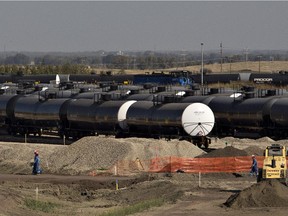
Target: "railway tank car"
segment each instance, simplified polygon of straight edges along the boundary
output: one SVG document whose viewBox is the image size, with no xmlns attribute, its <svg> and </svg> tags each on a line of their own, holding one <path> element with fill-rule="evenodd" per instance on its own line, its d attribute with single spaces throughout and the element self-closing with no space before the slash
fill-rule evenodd
<svg viewBox="0 0 288 216">
<path fill-rule="evenodd" d="M 20 96 L 21 95 L 17 95 L 13 94 L 14 95 L 1 95 L 0 98 L 0 116 L 1 126 L 4 127 L 6 126 L 8 120 L 9 122 L 11 118 L 12 114 L 13 116 L 13 111 L 12 107 L 15 105 L 13 105 L 15 102 Z"/>
<path fill-rule="evenodd" d="M 269 136 L 276 139 L 285 138 L 287 137 L 288 123 L 288 119 L 285 115 L 288 105 L 288 98 L 278 96 L 274 96 L 262 98 L 246 98 L 241 96 L 238 98 L 226 96 L 199 96 L 197 97 L 186 97 L 181 101 L 185 103 L 190 102 L 190 103 L 198 101 L 203 103 L 210 107 L 215 116 L 215 125 L 213 133 L 217 134 L 219 136 L 224 136 L 231 135 L 236 137 L 245 135 L 245 137 L 254 137 L 255 135 L 260 137 L 265 136 Z"/>
<path fill-rule="evenodd" d="M 270 98 L 257 98 L 241 100 L 236 100 L 230 97 L 215 97 L 209 102 L 209 106 L 213 111 L 217 117 L 217 123 L 219 126 L 216 131 L 221 134 L 231 134 L 235 136 L 237 135 L 236 133 L 250 132 L 251 134 L 255 132 L 262 134 L 269 125 L 270 124 L 269 119 L 270 118 L 269 113 L 270 107 L 274 100 Z"/>
<path fill-rule="evenodd" d="M 159 72 L 161 73 L 154 72 L 151 74 L 113 74 L 108 71 L 103 74 L 60 74 L 61 78 L 60 83 L 69 81 L 73 82 L 96 83 L 116 83 L 121 84 L 126 83 L 143 84 L 152 83 L 160 85 L 169 85 L 173 84 L 182 85 L 192 85 L 196 83 L 201 83 L 201 73 L 193 74 L 192 72 L 184 70 L 179 70 L 177 71 L 171 71 L 167 74 L 168 73 Z M 204 84 L 223 83 L 228 83 L 241 81 L 244 82 L 250 81 L 256 83 L 265 83 L 279 86 L 283 86 L 287 85 L 288 81 L 287 71 L 280 71 L 277 73 L 272 72 L 270 73 L 262 73 L 250 71 L 244 72 L 240 71 L 227 74 L 228 73 L 218 73 L 204 74 L 203 77 Z M 50 83 L 51 81 L 55 81 L 55 74 L 19 75 L 15 75 L 7 74 L 5 75 L 0 75 L 0 83 L 5 83 L 9 82 L 18 83 L 25 81 L 33 81 L 43 83 Z"/>
<path fill-rule="evenodd" d="M 214 125 L 214 115 L 209 107 L 201 103 L 185 103 L 181 104 L 177 103 L 169 103 L 155 106 L 155 103 L 148 101 L 137 101 L 131 105 L 127 112 L 126 120 L 129 127 L 129 133 L 136 134 L 146 134 L 146 136 L 166 137 L 167 139 L 178 137 L 192 141 L 192 137 L 194 138 L 193 142 L 199 146 L 203 145 L 208 148 L 210 140 L 205 138 L 211 131 Z"/>
<path fill-rule="evenodd" d="M 281 97 L 274 101 L 274 102 L 270 107 L 270 120 L 274 128 L 277 128 L 277 130 L 272 131 L 270 130 L 272 129 L 268 128 L 267 133 L 269 135 L 276 135 L 276 137 L 287 138 L 288 136 L 288 118 L 287 114 L 288 102 L 288 98 L 285 98 Z"/>
<path fill-rule="evenodd" d="M 49 99 L 34 95 L 0 95 L 0 116 L 2 124 L 10 134 L 17 135 L 15 134 L 25 135 L 34 134 L 34 136 L 44 134 L 51 131 L 56 132 L 62 137 L 72 138 L 76 139 L 85 136 L 102 134 L 107 135 L 111 134 L 120 137 L 129 137 L 134 136 L 141 137 L 164 138 L 170 139 L 175 138 L 183 139 L 191 141 L 199 146 L 203 145 L 207 148 L 211 140 L 207 137 L 214 125 L 214 114 L 208 106 L 200 103 L 188 103 L 184 104 L 175 103 L 159 104 L 151 101 L 119 100 L 114 101 L 112 100 L 105 101 L 101 100 L 82 99 L 64 98 L 56 98 Z"/>
<path fill-rule="evenodd" d="M 125 130 L 125 118 L 127 110 L 134 101 L 112 101 L 96 102 L 92 100 L 88 99 L 72 99 L 66 109 L 66 113 L 67 119 L 65 126 L 64 132 L 67 137 L 71 136 L 75 138 L 81 137 L 85 135 L 101 134 L 110 135 L 117 135 L 120 131 Z"/>
<path fill-rule="evenodd" d="M 140 101 L 138 102 L 134 100 L 116 101 L 94 102 L 88 99 L 72 99 L 67 107 L 67 115 L 66 136 L 70 136 L 74 137 L 96 133 L 96 134 L 115 135 L 118 137 L 128 137 L 133 136 L 140 137 L 165 138 L 169 139 L 174 138 L 179 138 L 188 140 L 199 146 L 208 147 L 210 140 L 206 137 L 211 131 L 214 125 L 214 114 L 206 105 L 198 103 L 196 104 L 185 104 L 171 103 L 158 105 L 149 101 Z"/>
<path fill-rule="evenodd" d="M 69 99 L 52 99 L 46 100 L 41 97 L 33 95 L 24 95 L 20 96 L 16 96 L 10 99 L 7 106 L 7 120 L 8 132 L 11 134 L 30 134 L 32 133 L 41 135 L 43 131 L 48 130 L 58 130 L 61 126 L 62 118 L 60 110 L 63 105 Z"/>
</svg>

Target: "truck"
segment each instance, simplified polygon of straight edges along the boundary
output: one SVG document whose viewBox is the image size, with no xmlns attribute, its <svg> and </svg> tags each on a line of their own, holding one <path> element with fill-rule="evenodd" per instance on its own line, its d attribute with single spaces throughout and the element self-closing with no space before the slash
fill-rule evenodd
<svg viewBox="0 0 288 216">
<path fill-rule="evenodd" d="M 259 182 L 268 179 L 276 179 L 280 181 L 282 183 L 287 185 L 288 181 L 287 163 L 286 159 L 287 155 L 287 152 L 286 147 L 279 144 L 270 144 L 272 145 L 266 147 L 264 151 L 264 155 L 263 168 L 260 168 L 259 171 L 257 178 L 257 182 Z"/>
</svg>

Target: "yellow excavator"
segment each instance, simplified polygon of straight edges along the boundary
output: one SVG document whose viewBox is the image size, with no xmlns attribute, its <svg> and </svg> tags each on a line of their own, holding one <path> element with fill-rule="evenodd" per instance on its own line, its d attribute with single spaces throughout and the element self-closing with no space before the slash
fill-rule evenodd
<svg viewBox="0 0 288 216">
<path fill-rule="evenodd" d="M 286 158 L 288 151 L 287 153 L 286 147 L 279 144 L 272 144 L 271 146 L 267 146 L 265 150 L 264 151 L 264 155 L 263 168 L 260 168 L 258 173 L 257 182 L 264 181 L 262 180 L 269 179 L 277 179 L 281 182 L 287 185 L 288 185 L 288 180 L 287 163 Z"/>
</svg>

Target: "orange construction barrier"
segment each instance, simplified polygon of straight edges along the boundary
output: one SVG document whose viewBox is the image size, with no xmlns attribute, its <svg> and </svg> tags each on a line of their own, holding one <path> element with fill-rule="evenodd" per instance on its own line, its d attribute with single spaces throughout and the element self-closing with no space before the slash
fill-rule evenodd
<svg viewBox="0 0 288 216">
<path fill-rule="evenodd" d="M 252 161 L 251 156 L 224 157 L 206 158 L 182 158 L 173 156 L 171 157 L 156 157 L 152 159 L 144 160 L 137 159 L 134 161 L 125 160 L 117 162 L 117 165 L 113 166 L 108 172 L 115 174 L 113 170 L 117 170 L 117 175 L 128 175 L 132 174 L 136 172 L 155 172 L 159 173 L 164 172 L 177 172 L 178 169 L 187 173 L 209 173 L 224 172 L 228 173 L 239 172 L 249 172 L 251 169 Z M 258 167 L 261 168 L 263 167 L 264 156 L 256 156 L 258 163 Z M 287 164 L 288 162 L 288 156 L 287 158 Z"/>
<path fill-rule="evenodd" d="M 181 170 L 188 173 L 196 173 L 200 172 L 204 173 L 221 172 L 245 172 L 250 170 L 252 163 L 251 156 L 239 156 L 235 157 L 228 157 L 206 158 L 180 158 L 176 157 L 156 158 L 151 160 L 149 172 L 176 172 L 177 170 Z M 264 156 L 257 156 L 256 158 L 258 162 L 258 167 L 262 167 L 263 165 Z"/>
</svg>

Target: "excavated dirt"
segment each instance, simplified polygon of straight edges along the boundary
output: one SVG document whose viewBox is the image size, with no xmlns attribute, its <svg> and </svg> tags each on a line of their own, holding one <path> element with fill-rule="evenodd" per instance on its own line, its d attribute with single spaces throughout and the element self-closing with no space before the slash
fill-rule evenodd
<svg viewBox="0 0 288 216">
<path fill-rule="evenodd" d="M 0 215 L 39 215 L 43 216 L 50 215 L 100 215 L 109 211 L 133 205 L 145 201 L 160 198 L 166 203 L 160 207 L 154 207 L 148 210 L 133 214 L 134 216 L 191 215 L 220 215 L 229 216 L 252 215 L 256 216 L 269 215 L 286 215 L 288 208 L 287 203 L 287 187 L 275 181 L 256 183 L 256 177 L 250 177 L 248 173 L 243 173 L 239 176 L 227 173 L 196 174 L 184 173 L 148 173 L 144 171 L 123 176 L 117 175 L 103 175 L 100 171 L 108 169 L 120 161 L 125 160 L 133 161 L 137 160 L 144 161 L 157 157 L 175 156 L 180 157 L 210 157 L 245 156 L 253 154 L 261 155 L 265 146 L 275 142 L 268 138 L 264 138 L 256 140 L 246 139 L 235 139 L 230 137 L 212 140 L 211 147 L 207 153 L 188 142 L 175 140 L 170 141 L 149 139 L 115 139 L 111 137 L 87 137 L 77 141 L 68 145 L 63 145 L 59 139 L 55 139 L 55 144 L 47 137 L 42 139 L 29 137 L 27 144 L 23 143 L 23 137 L 5 137 L 5 142 L 0 142 L 0 202 Z M 34 148 L 40 152 L 41 163 L 44 173 L 36 176 L 31 175 L 31 169 L 30 162 L 33 157 Z M 42 202 L 56 204 L 55 208 L 48 212 L 30 208 L 26 206 L 27 199 L 37 200 Z M 276 142 L 287 146 L 287 139 Z M 90 176 L 90 172 L 95 170 L 100 172 Z M 5 136 L 1 136 L 2 141 Z"/>
<path fill-rule="evenodd" d="M 207 154 L 201 155 L 195 157 L 204 158 L 221 157 L 229 157 L 244 156 L 248 156 L 248 154 L 245 150 L 241 150 L 231 146 L 228 146 L 222 149 L 217 149 Z"/>
<path fill-rule="evenodd" d="M 0 172 L 5 173 L 31 174 L 31 167 L 27 166 L 34 156 L 34 149 L 37 149 L 39 153 L 42 167 L 45 173 L 72 175 L 86 175 L 95 170 L 110 170 L 118 161 L 129 161 L 133 162 L 137 160 L 144 162 L 152 158 L 159 157 L 173 156 L 182 157 L 195 157 L 206 152 L 186 141 L 173 140 L 169 141 L 152 139 L 136 138 L 119 139 L 103 137 L 85 137 L 69 145 L 57 145 L 35 144 L 21 144 L 13 142 L 2 144 L 0 142 Z"/>
<path fill-rule="evenodd" d="M 260 148 L 257 146 L 250 146 L 244 149 L 244 150 L 250 157 L 250 155 L 263 156 L 263 150 L 265 149 Z"/>
<path fill-rule="evenodd" d="M 258 207 L 288 207 L 288 187 L 282 184 L 276 180 L 268 180 L 266 181 L 260 182 L 249 187 L 240 192 L 235 194 L 228 198 L 228 200 L 224 203 L 229 207 L 237 208 Z"/>
</svg>

